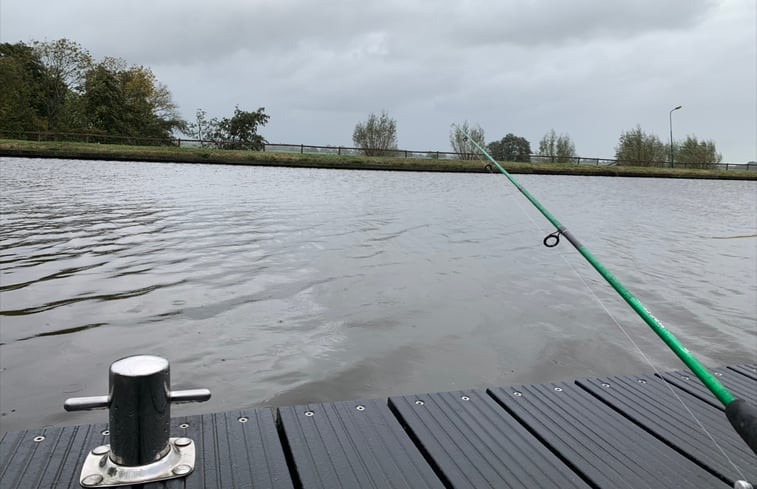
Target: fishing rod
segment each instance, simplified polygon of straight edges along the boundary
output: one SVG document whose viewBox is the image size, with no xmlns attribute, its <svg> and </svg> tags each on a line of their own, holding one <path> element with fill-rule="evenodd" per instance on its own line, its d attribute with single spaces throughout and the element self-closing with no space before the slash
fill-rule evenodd
<svg viewBox="0 0 757 489">
<path fill-rule="evenodd" d="M 561 236 L 565 237 L 573 246 L 637 313 L 665 343 L 703 383 L 725 407 L 726 415 L 734 428 L 753 451 L 757 454 L 757 409 L 741 399 L 737 399 L 712 373 L 708 371 L 664 325 L 647 310 L 645 306 L 564 226 L 517 180 L 508 172 L 483 148 L 468 133 L 464 132 L 465 139 L 474 145 L 540 212 L 557 230 L 543 239 L 544 245 L 548 247 L 558 246 Z"/>
</svg>

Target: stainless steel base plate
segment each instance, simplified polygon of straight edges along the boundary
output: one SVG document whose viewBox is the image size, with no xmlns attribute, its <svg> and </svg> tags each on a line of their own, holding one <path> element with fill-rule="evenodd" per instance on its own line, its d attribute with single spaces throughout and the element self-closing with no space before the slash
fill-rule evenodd
<svg viewBox="0 0 757 489">
<path fill-rule="evenodd" d="M 195 460 L 195 444 L 190 438 L 169 438 L 170 450 L 162 459 L 150 464 L 139 466 L 124 466 L 116 464 L 109 458 L 110 449 L 109 445 L 98 446 L 88 454 L 83 466 L 80 478 L 81 487 L 90 488 L 110 487 L 145 483 L 187 476 L 194 470 Z"/>
</svg>

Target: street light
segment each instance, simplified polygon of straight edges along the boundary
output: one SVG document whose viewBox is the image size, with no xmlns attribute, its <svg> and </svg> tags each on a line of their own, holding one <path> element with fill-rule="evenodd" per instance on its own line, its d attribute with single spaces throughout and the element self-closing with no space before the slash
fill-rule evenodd
<svg viewBox="0 0 757 489">
<path fill-rule="evenodd" d="M 672 121 L 672 112 L 680 109 L 683 107 L 680 105 L 670 110 L 669 115 L 670 138 L 670 150 L 671 164 L 671 168 L 674 167 L 674 154 L 673 144 Z"/>
</svg>

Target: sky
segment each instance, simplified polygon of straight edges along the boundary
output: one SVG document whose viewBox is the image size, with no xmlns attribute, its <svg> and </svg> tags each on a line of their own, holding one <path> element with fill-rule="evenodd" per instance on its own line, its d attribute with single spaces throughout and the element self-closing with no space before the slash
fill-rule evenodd
<svg viewBox="0 0 757 489">
<path fill-rule="evenodd" d="M 250 112 L 262 106 L 272 119 L 260 132 L 271 143 L 351 146 L 354 125 L 383 110 L 397 121 L 398 147 L 418 151 L 449 151 L 450 124 L 466 121 L 482 126 L 488 143 L 511 133 L 529 140 L 534 151 L 549 129 L 571 136 L 579 156 L 613 158 L 620 133 L 638 126 L 668 142 L 670 135 L 670 108 L 684 106 L 672 114 L 673 136 L 678 140 L 690 135 L 714 141 L 725 162 L 741 163 L 757 159 L 757 0 L 317 0 L 159 0 L 0 0 L 0 43 L 67 38 L 81 44 L 97 59 L 107 56 L 121 57 L 130 64 L 148 66 L 171 92 L 182 116 L 191 122 L 200 107 L 213 117 L 230 117 L 236 105 Z"/>
</svg>

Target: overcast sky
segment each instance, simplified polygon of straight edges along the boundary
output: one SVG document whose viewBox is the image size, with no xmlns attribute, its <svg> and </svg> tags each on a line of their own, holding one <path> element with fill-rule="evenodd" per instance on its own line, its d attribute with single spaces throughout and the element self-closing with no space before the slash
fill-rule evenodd
<svg viewBox="0 0 757 489">
<path fill-rule="evenodd" d="M 690 135 L 714 140 L 725 162 L 757 161 L 757 0 L 380 0 L 205 0 L 0 0 L 0 43 L 65 38 L 79 42 L 97 58 L 112 56 L 150 67 L 161 82 L 167 85 L 183 116 L 190 121 L 199 107 L 214 117 L 230 116 L 236 104 L 246 111 L 264 107 L 272 119 L 261 132 L 270 142 L 349 146 L 355 124 L 384 109 L 397 121 L 400 148 L 448 151 L 449 124 L 466 120 L 482 125 L 490 142 L 510 132 L 527 138 L 535 151 L 541 138 L 550 128 L 573 137 L 579 156 L 612 157 L 620 133 L 637 125 L 668 141 L 670 108 L 683 105 L 673 116 L 674 138 Z"/>
</svg>

